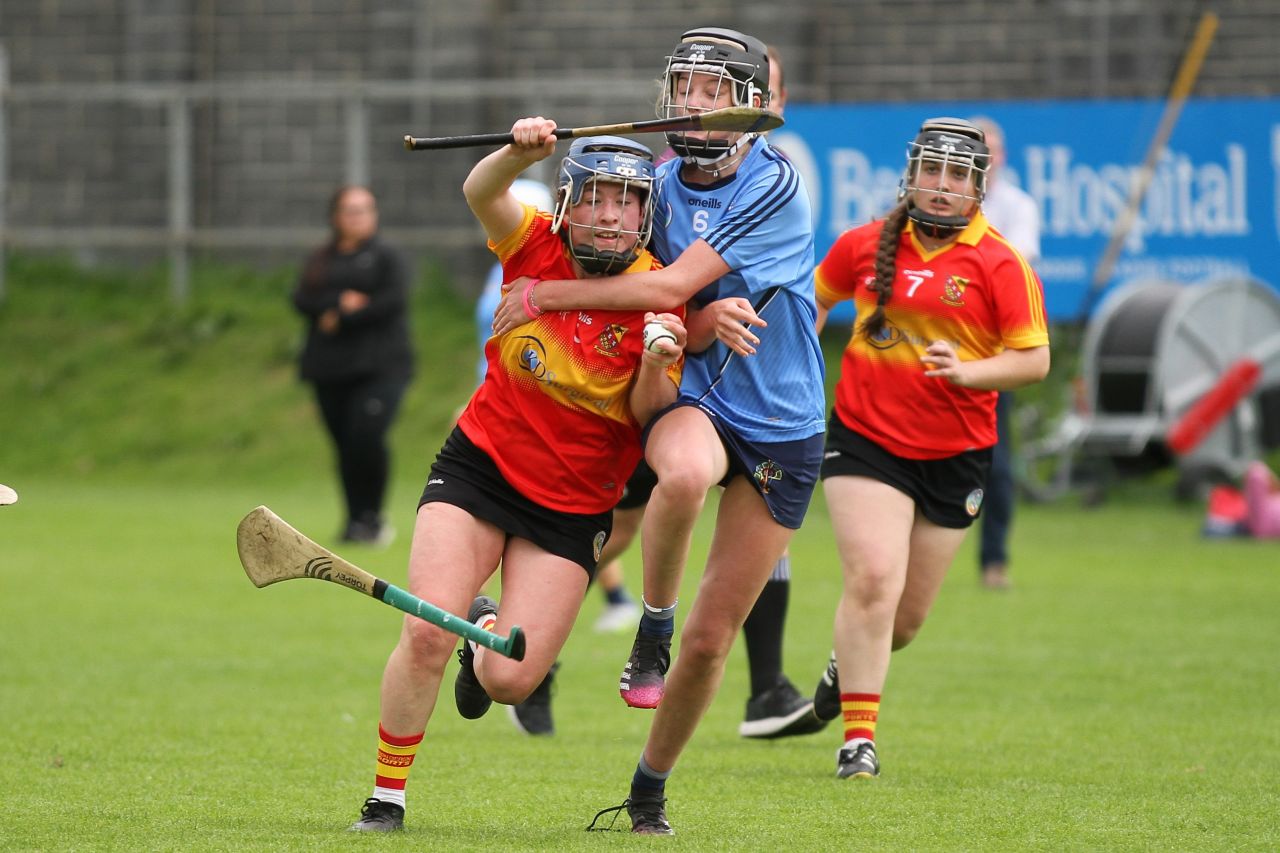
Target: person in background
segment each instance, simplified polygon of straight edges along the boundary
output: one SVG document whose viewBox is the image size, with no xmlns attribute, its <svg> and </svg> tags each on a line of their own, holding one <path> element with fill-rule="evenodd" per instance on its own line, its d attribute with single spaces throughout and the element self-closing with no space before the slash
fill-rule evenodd
<svg viewBox="0 0 1280 853">
<path fill-rule="evenodd" d="M 292 295 L 293 305 L 307 320 L 306 340 L 300 358 L 300 377 L 313 385 L 316 401 L 335 450 L 347 517 L 340 535 L 341 541 L 386 546 L 395 536 L 382 511 L 390 473 L 390 453 L 387 436 L 413 372 L 413 356 L 408 325 L 408 272 L 402 257 L 378 237 L 378 211 L 373 193 L 363 186 L 344 186 L 333 194 L 329 207 L 331 238 L 308 258 Z"/>
<path fill-rule="evenodd" d="M 834 619 L 834 654 L 815 691 L 814 710 L 821 719 L 843 719 L 843 743 L 836 752 L 837 777 L 870 780 L 881 773 L 874 738 L 891 652 L 909 644 L 921 628 L 952 561 L 980 508 L 996 435 L 996 394 L 1042 380 L 1051 360 L 1041 284 L 1028 262 L 986 220 L 981 209 L 990 154 L 980 128 L 960 118 L 926 120 L 909 148 L 897 204 L 884 219 L 845 231 L 834 243 L 815 273 L 819 327 L 837 302 L 853 298 L 858 319 L 843 356 L 821 473 L 844 580 Z"/>
<path fill-rule="evenodd" d="M 419 505 L 408 571 L 408 591 L 488 630 L 507 635 L 515 624 L 525 629 L 528 644 L 522 661 L 513 660 L 463 641 L 453 697 L 461 717 L 477 720 L 496 702 L 522 702 L 545 679 L 572 628 L 610 529 L 612 509 L 642 452 L 641 427 L 676 398 L 685 336 L 682 312 L 657 314 L 635 310 L 543 312 L 529 299 L 530 316 L 518 326 L 493 335 L 485 345 L 489 369 L 433 463 Z M 463 183 L 463 193 L 509 279 L 549 276 L 580 284 L 613 273 L 621 288 L 659 265 L 646 248 L 651 232 L 654 171 L 650 149 L 630 139 L 606 136 L 576 139 L 560 164 L 557 203 L 551 215 L 520 203 L 509 187 L 523 171 L 554 153 L 554 138 L 517 122 L 512 142 L 479 161 Z M 409 615 L 383 672 L 374 786 L 352 831 L 385 832 L 403 829 L 408 775 L 433 713 L 456 635 Z M 644 346 L 642 328 L 653 319 L 662 323 L 674 337 L 652 348 Z M 500 567 L 502 603 L 479 592 Z M 488 760 L 492 751 L 474 738 L 475 760 Z"/>
<path fill-rule="evenodd" d="M 791 585 L 791 560 L 789 546 L 781 556 L 743 625 L 743 633 L 750 680 L 750 694 L 746 702 L 743 721 L 739 725 L 739 736 L 751 738 L 772 738 L 815 733 L 824 729 L 828 722 L 814 716 L 811 697 L 802 694 L 785 674 L 783 668 L 783 652 L 785 624 L 789 606 Z M 784 114 L 787 98 L 784 67 L 779 51 L 772 45 L 767 45 L 769 95 L 768 109 L 780 115 Z M 785 157 L 785 151 L 775 148 L 777 152 Z"/>
<path fill-rule="evenodd" d="M 1005 589 L 1010 585 L 1008 539 L 1015 506 L 1016 489 L 1013 468 L 1012 416 L 1015 400 L 1013 391 L 1001 391 L 997 403 L 997 443 L 994 448 L 979 524 L 979 567 L 981 583 L 989 589 Z M 984 214 L 993 227 L 1005 237 L 1032 267 L 1039 261 L 1041 224 L 1039 208 L 1034 199 L 1006 177 L 1005 168 L 1007 157 L 1003 130 L 993 119 L 980 115 L 971 122 L 984 132 L 991 159 L 987 177 L 987 189 L 982 206 Z"/>
</svg>

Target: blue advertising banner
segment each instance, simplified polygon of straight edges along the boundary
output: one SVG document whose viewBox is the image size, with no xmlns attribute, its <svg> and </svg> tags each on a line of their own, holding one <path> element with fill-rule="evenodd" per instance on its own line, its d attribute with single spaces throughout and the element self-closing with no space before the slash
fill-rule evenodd
<svg viewBox="0 0 1280 853">
<path fill-rule="evenodd" d="M 1044 284 L 1049 315 L 1053 320 L 1074 320 L 1091 301 L 1086 297 L 1116 223 L 1120 219 L 1163 111 L 1163 100 L 1126 101 L 963 102 L 863 105 L 788 105 L 785 126 L 769 136 L 800 167 L 813 201 L 818 260 L 841 232 L 881 215 L 894 203 L 908 145 L 924 118 L 988 116 L 1003 127 L 1009 157 L 1002 178 L 1022 187 L 1038 203 L 1042 225 L 1042 257 L 1036 266 Z M 1276 287 L 1280 282 L 1280 104 L 1278 98 L 1189 99 L 1155 170 L 1109 283 L 1152 278 L 1188 283 L 1228 275 L 1248 275 Z"/>
</svg>

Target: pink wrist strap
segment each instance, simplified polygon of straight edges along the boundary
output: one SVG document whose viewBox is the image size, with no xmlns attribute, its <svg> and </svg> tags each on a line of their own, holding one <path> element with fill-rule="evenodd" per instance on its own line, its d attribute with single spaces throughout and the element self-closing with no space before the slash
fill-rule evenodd
<svg viewBox="0 0 1280 853">
<path fill-rule="evenodd" d="M 532 292 L 535 286 L 543 280 L 535 278 L 528 283 L 523 290 L 522 295 L 522 304 L 526 314 L 529 319 L 533 319 L 541 315 L 545 312 L 535 304 L 532 298 Z"/>
</svg>

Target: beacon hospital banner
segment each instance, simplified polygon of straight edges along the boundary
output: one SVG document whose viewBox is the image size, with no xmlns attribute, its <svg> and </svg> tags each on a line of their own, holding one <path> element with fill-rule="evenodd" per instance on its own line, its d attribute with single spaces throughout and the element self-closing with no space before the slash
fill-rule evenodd
<svg viewBox="0 0 1280 853">
<path fill-rule="evenodd" d="M 1042 256 L 1036 267 L 1044 283 L 1048 312 L 1052 320 L 1073 320 L 1089 303 L 1087 295 L 1112 232 L 1122 213 L 1163 110 L 1162 100 L 1125 101 L 963 102 L 863 105 L 795 105 L 787 107 L 786 125 L 769 136 L 801 170 L 813 203 L 818 261 L 841 232 L 883 214 L 895 201 L 908 145 L 924 119 L 937 116 L 990 117 L 1004 128 L 1008 158 L 1003 177 L 1027 190 L 1039 207 L 1042 225 Z M 1280 277 L 1280 97 L 1189 100 L 1155 169 L 1109 283 L 1151 278 L 1186 283 L 1227 276 L 1250 276 L 1277 288 Z"/>
</svg>

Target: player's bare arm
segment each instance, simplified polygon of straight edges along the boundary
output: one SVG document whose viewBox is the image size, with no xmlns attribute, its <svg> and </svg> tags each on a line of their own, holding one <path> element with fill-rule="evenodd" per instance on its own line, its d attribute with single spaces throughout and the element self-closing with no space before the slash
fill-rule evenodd
<svg viewBox="0 0 1280 853">
<path fill-rule="evenodd" d="M 927 367 L 924 375 L 948 380 L 956 385 L 981 390 L 1010 391 L 1040 381 L 1047 375 L 1050 365 L 1050 354 L 1048 345 L 1024 349 L 1007 349 L 992 357 L 962 362 L 952 343 L 945 341 L 936 341 L 930 344 L 921 360 Z"/>
<path fill-rule="evenodd" d="M 699 240 L 689 246 L 672 264 L 661 269 L 627 274 L 624 282 L 612 277 L 589 281 L 539 281 L 533 289 L 533 302 L 543 311 L 559 311 L 589 308 L 608 310 L 673 310 L 683 305 L 703 287 L 729 272 L 730 267 L 705 241 Z M 494 331 L 500 335 L 531 320 L 525 309 L 522 296 L 529 279 L 519 279 L 504 288 L 504 295 L 495 314 Z"/>
<path fill-rule="evenodd" d="M 496 242 L 511 234 L 521 223 L 523 216 L 523 206 L 509 190 L 515 179 L 530 166 L 551 155 L 555 151 L 554 121 L 540 117 L 519 119 L 512 127 L 514 142 L 495 151 L 477 163 L 464 182 L 463 191 L 468 204 L 490 240 Z"/>
<path fill-rule="evenodd" d="M 816 307 L 817 311 L 816 315 L 815 326 L 816 331 L 820 334 L 824 329 L 830 312 L 836 303 L 827 304 L 819 295 L 816 299 Z"/>
<path fill-rule="evenodd" d="M 636 371 L 629 400 L 631 410 L 638 423 L 643 426 L 659 411 L 675 401 L 678 388 L 668 372 L 668 368 L 680 358 L 685 350 L 687 339 L 687 329 L 677 314 L 647 312 L 645 324 L 657 320 L 675 336 L 674 340 L 664 339 L 651 346 L 646 344 L 641 362 Z"/>
</svg>

